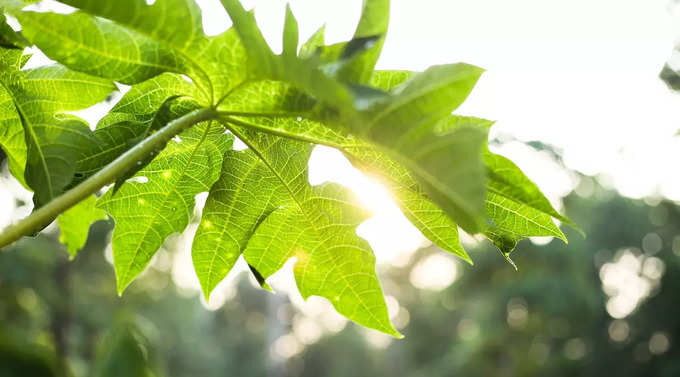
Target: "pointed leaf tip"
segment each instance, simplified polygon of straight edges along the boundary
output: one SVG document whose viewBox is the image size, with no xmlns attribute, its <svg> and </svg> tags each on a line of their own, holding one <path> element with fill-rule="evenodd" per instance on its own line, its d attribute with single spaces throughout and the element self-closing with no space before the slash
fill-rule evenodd
<svg viewBox="0 0 680 377">
<path fill-rule="evenodd" d="M 297 56 L 297 51 L 299 40 L 299 33 L 297 20 L 292 12 L 291 7 L 289 2 L 286 7 L 286 12 L 284 24 L 283 41 L 283 54 L 287 56 L 293 57 Z"/>
</svg>

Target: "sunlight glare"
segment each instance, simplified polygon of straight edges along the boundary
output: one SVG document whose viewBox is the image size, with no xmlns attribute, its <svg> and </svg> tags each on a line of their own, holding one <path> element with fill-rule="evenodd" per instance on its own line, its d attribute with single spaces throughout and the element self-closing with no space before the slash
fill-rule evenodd
<svg viewBox="0 0 680 377">
<path fill-rule="evenodd" d="M 458 262 L 451 257 L 438 253 L 427 256 L 413 267 L 409 276 L 410 281 L 416 288 L 436 291 L 440 291 L 450 286 L 455 281 L 457 274 Z"/>
<path fill-rule="evenodd" d="M 612 318 L 619 319 L 625 318 L 630 314 L 647 298 L 658 288 L 664 272 L 665 266 L 660 259 L 637 254 L 634 249 L 623 249 L 618 252 L 612 261 L 603 265 L 599 273 L 603 290 L 609 297 L 606 304 L 607 311 Z"/>
<path fill-rule="evenodd" d="M 374 215 L 358 227 L 357 234 L 369 242 L 379 262 L 395 265 L 402 265 L 408 262 L 408 256 L 428 242 L 422 235 L 405 217 L 392 199 L 388 191 L 383 185 L 368 177 L 352 166 L 342 153 L 329 147 L 317 146 L 313 150 L 309 165 L 309 180 L 311 185 L 316 185 L 326 182 L 334 182 L 339 183 L 351 189 L 365 208 Z"/>
</svg>

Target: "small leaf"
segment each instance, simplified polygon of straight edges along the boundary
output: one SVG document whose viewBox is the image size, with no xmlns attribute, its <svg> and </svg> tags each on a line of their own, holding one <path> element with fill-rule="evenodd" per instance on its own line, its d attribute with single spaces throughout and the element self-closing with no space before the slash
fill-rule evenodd
<svg viewBox="0 0 680 377">
<path fill-rule="evenodd" d="M 500 250 L 506 257 L 511 252 L 519 241 L 524 238 L 534 236 L 549 236 L 556 237 L 566 242 L 568 241 L 562 232 L 554 223 L 551 216 L 533 208 L 503 196 L 498 195 L 492 192 L 489 192 L 485 203 L 486 213 L 492 223 L 490 227 L 486 229 L 484 233 Z"/>
<path fill-rule="evenodd" d="M 360 19 L 353 38 L 348 44 L 348 50 L 353 42 L 362 41 L 361 47 L 362 53 L 349 64 L 343 68 L 342 77 L 350 81 L 361 83 L 366 83 L 371 79 L 373 70 L 382 49 L 389 22 L 390 0 L 364 0 Z M 371 45 L 365 45 L 367 41 Z"/>
<path fill-rule="evenodd" d="M 312 57 L 308 59 L 300 59 L 291 54 L 275 55 L 270 49 L 256 24 L 253 12 L 246 12 L 239 0 L 221 0 L 234 23 L 234 27 L 246 49 L 251 74 L 258 79 L 266 79 L 289 82 L 293 84 L 305 93 L 333 106 L 345 109 L 352 109 L 354 100 L 349 88 L 323 72 L 318 64 L 318 60 Z M 297 34 L 297 24 L 291 12 L 287 12 L 287 34 Z"/>
<path fill-rule="evenodd" d="M 578 227 L 572 221 L 562 215 L 554 209 L 548 200 L 541 192 L 537 186 L 510 160 L 502 156 L 487 151 L 484 155 L 484 159 L 487 169 L 489 179 L 488 184 L 489 190 L 495 193 L 526 205 L 553 217 L 574 227 Z"/>
<path fill-rule="evenodd" d="M 107 218 L 105 213 L 101 210 L 95 207 L 95 196 L 90 196 L 73 207 L 61 214 L 57 219 L 58 224 L 61 231 L 60 241 L 65 244 L 69 253 L 71 258 L 74 258 L 79 250 L 85 245 L 88 235 L 89 229 L 91 224 L 99 220 L 103 220 Z"/>
<path fill-rule="evenodd" d="M 150 377 L 159 376 L 152 370 L 154 365 L 153 354 L 153 346 L 132 321 L 126 318 L 121 319 L 117 319 L 111 328 L 106 332 L 98 348 L 96 356 L 93 363 L 92 372 L 92 377 L 112 377 L 123 376 Z"/>
<path fill-rule="evenodd" d="M 284 25 L 283 40 L 283 54 L 294 57 L 297 56 L 297 50 L 299 41 L 297 20 L 294 17 L 289 4 L 287 4 L 286 9 L 286 13 Z"/>
</svg>

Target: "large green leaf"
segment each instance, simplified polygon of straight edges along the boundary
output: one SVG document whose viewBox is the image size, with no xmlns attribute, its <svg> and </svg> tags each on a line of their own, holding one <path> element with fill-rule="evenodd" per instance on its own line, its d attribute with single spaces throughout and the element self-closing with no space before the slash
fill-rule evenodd
<svg viewBox="0 0 680 377">
<path fill-rule="evenodd" d="M 33 43 L 38 45 L 47 56 L 64 64 L 73 69 L 128 84 L 133 84 L 152 77 L 163 72 L 185 72 L 187 63 L 183 57 L 140 33 L 128 30 L 114 23 L 92 17 L 82 12 L 67 15 L 54 13 L 14 12 L 22 26 L 23 34 Z"/>
<path fill-rule="evenodd" d="M 483 154 L 485 167 L 487 175 L 487 187 L 489 191 L 485 200 L 485 215 L 492 223 L 486 227 L 485 234 L 503 253 L 506 257 L 514 248 L 519 240 L 526 237 L 537 236 L 553 236 L 566 240 L 562 232 L 555 226 L 552 217 L 564 222 L 578 229 L 574 223 L 557 212 L 535 184 L 511 161 L 504 157 L 485 150 Z M 483 119 L 468 117 L 449 116 L 443 119 L 436 124 L 435 128 L 443 132 L 449 131 L 465 127 L 474 127 L 485 133 L 494 123 Z M 386 90 L 392 89 L 412 77 L 413 73 L 405 71 L 376 71 L 371 81 L 372 84 Z M 380 171 L 389 171 L 384 168 Z M 411 219 L 414 224 L 418 222 Z"/>
<path fill-rule="evenodd" d="M 98 206 L 112 216 L 116 224 L 112 239 L 115 271 L 120 294 L 137 275 L 143 271 L 155 253 L 170 234 L 184 231 L 193 213 L 195 195 L 209 190 L 218 178 L 224 152 L 230 148 L 232 138 L 223 132 L 222 128 L 214 124 L 205 124 L 188 130 L 180 134 L 181 141 L 171 141 L 165 149 L 148 166 L 137 173 L 138 180 L 133 182 L 129 181 L 116 192 L 111 190 L 98 201 Z"/>
<path fill-rule="evenodd" d="M 380 152 L 374 145 L 332 130 L 317 122 L 306 120 L 299 121 L 294 118 L 253 118 L 248 120 L 238 117 L 228 117 L 226 121 L 238 124 L 245 128 L 255 128 L 270 133 L 313 143 L 331 146 L 343 152 L 353 164 L 363 171 L 377 178 L 388 187 L 397 204 L 408 219 L 429 239 L 442 248 L 459 256 L 470 263 L 469 257 L 459 244 L 457 225 L 438 207 L 428 199 L 427 195 L 420 187 L 409 171 L 385 154 Z"/>
<path fill-rule="evenodd" d="M 407 81 L 393 89 L 393 95 L 369 111 L 368 123 L 358 130 L 380 145 L 387 148 L 389 153 L 406 166 L 418 180 L 431 199 L 462 227 L 473 234 L 483 227 L 483 204 L 485 192 L 485 173 L 481 157 L 481 152 L 486 142 L 488 132 L 478 127 L 460 127 L 450 130 L 443 130 L 436 126 L 463 102 L 481 74 L 481 69 L 463 64 L 433 67 L 422 73 L 411 76 Z"/>
</svg>

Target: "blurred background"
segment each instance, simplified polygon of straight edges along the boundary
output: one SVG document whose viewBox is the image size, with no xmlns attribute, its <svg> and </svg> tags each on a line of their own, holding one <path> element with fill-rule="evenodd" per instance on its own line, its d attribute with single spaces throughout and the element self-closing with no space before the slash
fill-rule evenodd
<svg viewBox="0 0 680 377">
<path fill-rule="evenodd" d="M 0 376 L 457 376 L 680 376 L 680 238 L 680 136 L 680 98 L 657 77 L 665 62 L 680 69 L 680 55 L 672 51 L 680 25 L 680 10 L 668 0 L 513 0 L 394 0 L 391 27 L 379 68 L 420 70 L 434 64 L 465 61 L 488 69 L 473 94 L 457 113 L 497 120 L 489 141 L 494 151 L 512 158 L 587 234 L 586 238 L 565 227 L 570 243 L 541 238 L 523 241 L 513 256 L 520 270 L 516 272 L 488 242 L 463 234 L 463 243 L 476 265 L 470 266 L 430 244 L 403 217 L 384 189 L 356 171 L 335 150 L 315 148 L 310 166 L 310 182 L 336 181 L 351 187 L 375 215 L 359 227 L 358 233 L 370 242 L 378 258 L 378 270 L 393 322 L 406 338 L 397 340 L 346 321 L 325 300 L 315 297 L 305 301 L 297 294 L 289 264 L 270 280 L 276 295 L 263 291 L 240 262 L 207 302 L 202 299 L 189 254 L 195 225 L 168 240 L 145 273 L 119 298 L 116 294 L 109 239 L 113 223 L 102 221 L 93 225 L 87 245 L 72 262 L 58 239 L 58 229 L 50 227 L 38 237 L 24 240 L 0 253 Z M 304 37 L 326 22 L 328 43 L 348 39 L 358 19 L 361 1 L 291 0 Z M 30 195 L 11 180 L 3 161 L 0 179 L 0 227 L 31 211 Z M 273 48 L 280 47 L 284 0 L 248 1 Z M 216 0 L 200 0 L 207 34 L 218 34 L 231 24 Z M 109 101 L 77 114 L 94 123 L 122 94 L 116 94 Z M 34 7 L 40 10 L 70 11 L 49 0 Z M 46 64 L 49 60 L 35 51 L 28 67 Z"/>
</svg>

